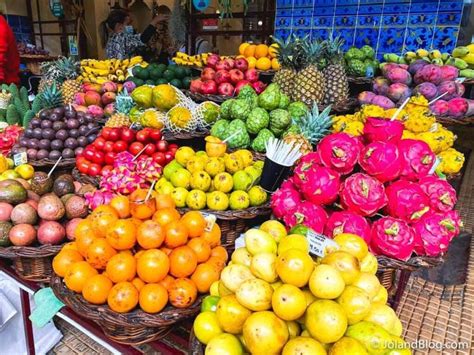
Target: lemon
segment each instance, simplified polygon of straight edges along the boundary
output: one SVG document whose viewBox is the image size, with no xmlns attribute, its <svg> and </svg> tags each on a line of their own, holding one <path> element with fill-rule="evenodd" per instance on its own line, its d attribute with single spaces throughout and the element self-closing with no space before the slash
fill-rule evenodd
<svg viewBox="0 0 474 355">
<path fill-rule="evenodd" d="M 176 161 L 183 166 L 186 166 L 188 160 L 192 158 L 195 154 L 195 151 L 190 147 L 185 146 L 181 147 L 176 151 L 175 158 Z"/>
<path fill-rule="evenodd" d="M 323 343 L 333 343 L 342 338 L 347 328 L 347 318 L 343 308 L 337 303 L 331 300 L 315 300 L 308 308 L 306 312 L 306 317 L 305 326 L 313 338 Z"/>
<path fill-rule="evenodd" d="M 199 341 L 204 344 L 208 344 L 213 338 L 223 333 L 223 331 L 219 324 L 217 316 L 215 312 L 210 311 L 206 311 L 199 314 L 196 318 L 193 325 L 194 334 Z"/>
</svg>

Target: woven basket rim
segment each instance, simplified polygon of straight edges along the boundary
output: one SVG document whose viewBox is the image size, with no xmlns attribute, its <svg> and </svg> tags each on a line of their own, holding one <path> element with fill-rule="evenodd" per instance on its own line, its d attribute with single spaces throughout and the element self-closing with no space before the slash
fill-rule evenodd
<svg viewBox="0 0 474 355">
<path fill-rule="evenodd" d="M 60 251 L 64 244 L 58 245 L 51 245 L 29 246 L 18 246 L 0 247 L 0 257 L 7 258 L 16 258 L 20 257 L 33 258 L 39 258 L 51 256 L 56 255 Z"/>
<path fill-rule="evenodd" d="M 106 321 L 113 324 L 124 327 L 131 326 L 136 327 L 140 326 L 147 327 L 155 327 L 168 326 L 199 313 L 201 301 L 205 296 L 202 295 L 198 296 L 195 302 L 191 307 L 181 309 L 168 305 L 160 312 L 156 314 L 150 314 L 138 309 L 125 313 L 118 313 L 113 311 L 106 305 L 93 305 L 86 301 L 81 295 L 67 289 L 62 279 L 57 274 L 53 273 L 50 280 L 50 285 L 53 291 L 58 298 L 69 307 L 82 316 L 97 321 Z"/>
<path fill-rule="evenodd" d="M 199 210 L 199 212 L 212 214 L 216 216 L 218 220 L 230 220 L 247 219 L 251 219 L 262 215 L 271 214 L 271 210 L 270 203 L 268 202 L 261 206 L 252 207 L 242 210 L 231 210 L 221 211 L 211 210 L 207 209 Z M 181 213 L 185 213 L 193 210 L 189 208 L 177 208 Z"/>
<path fill-rule="evenodd" d="M 56 162 L 56 160 L 44 159 L 40 159 L 42 160 L 29 160 L 28 163 L 34 167 L 40 167 L 38 168 L 45 167 L 53 167 Z M 76 163 L 76 159 L 74 158 L 66 158 L 68 159 L 63 159 L 58 163 L 57 167 L 63 167 L 72 168 L 74 167 Z"/>
<path fill-rule="evenodd" d="M 465 126 L 469 125 L 474 124 L 474 116 L 468 116 L 459 118 L 455 117 L 447 116 L 436 116 L 436 121 L 444 125 L 460 125 Z"/>
<path fill-rule="evenodd" d="M 403 261 L 386 256 L 382 255 L 376 256 L 378 264 L 378 271 L 385 271 L 391 269 L 413 271 L 419 268 L 432 268 L 440 265 L 444 262 L 445 254 L 437 257 L 419 256 L 411 257 L 408 261 Z"/>
<path fill-rule="evenodd" d="M 163 138 L 169 141 L 177 140 L 181 140 L 197 138 L 202 138 L 208 135 L 211 132 L 207 129 L 203 130 L 196 130 L 192 132 L 173 133 L 169 131 L 164 131 L 163 136 Z"/>
<path fill-rule="evenodd" d="M 100 183 L 100 179 L 98 177 L 94 177 L 84 174 L 80 173 L 76 166 L 74 167 L 71 173 L 72 177 L 73 175 L 74 180 L 81 182 L 83 184 L 90 184 L 96 187 L 99 187 Z"/>
<path fill-rule="evenodd" d="M 210 101 L 218 103 L 221 103 L 229 99 L 234 98 L 234 96 L 227 96 L 211 94 L 204 94 L 191 92 L 190 90 L 182 90 L 183 93 L 187 96 L 195 101 L 201 102 L 204 101 Z"/>
</svg>

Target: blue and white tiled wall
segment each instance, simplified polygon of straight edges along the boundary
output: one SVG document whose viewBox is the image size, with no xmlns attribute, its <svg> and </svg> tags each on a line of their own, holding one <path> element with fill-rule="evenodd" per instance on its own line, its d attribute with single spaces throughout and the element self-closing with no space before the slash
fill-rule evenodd
<svg viewBox="0 0 474 355">
<path fill-rule="evenodd" d="M 17 42 L 26 42 L 31 43 L 32 30 L 31 23 L 27 16 L 11 15 L 5 15 L 6 19 L 8 23 L 12 29 L 15 35 Z"/>
<path fill-rule="evenodd" d="M 384 53 L 399 53 L 420 48 L 428 48 L 438 49 L 443 52 L 450 52 L 456 45 L 463 8 L 464 0 L 316 0 L 277 0 L 277 5 L 275 25 L 275 36 L 285 38 L 293 32 L 300 36 L 309 35 L 313 38 L 327 38 L 328 34 L 332 31 L 335 36 L 339 35 L 345 39 L 345 45 L 346 49 L 353 45 L 360 46 L 367 44 L 373 47 L 380 58 Z"/>
</svg>

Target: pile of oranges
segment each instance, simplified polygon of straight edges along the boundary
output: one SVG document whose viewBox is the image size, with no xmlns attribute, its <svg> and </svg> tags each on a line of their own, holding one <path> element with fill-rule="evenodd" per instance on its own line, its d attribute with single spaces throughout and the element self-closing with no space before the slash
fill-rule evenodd
<svg viewBox="0 0 474 355">
<path fill-rule="evenodd" d="M 236 57 L 244 57 L 247 61 L 250 68 L 255 68 L 261 70 L 280 70 L 280 64 L 277 58 L 278 46 L 277 44 L 273 44 L 269 46 L 262 44 L 242 43 L 239 47 L 239 55 Z"/>
<path fill-rule="evenodd" d="M 79 222 L 74 232 L 75 240 L 65 245 L 58 255 L 53 259 L 53 269 L 56 274 L 64 278 L 65 285 L 71 290 L 82 295 L 89 303 L 98 305 L 107 303 L 113 311 L 122 313 L 132 311 L 137 305 L 147 313 L 159 313 L 168 303 L 177 308 L 186 308 L 192 305 L 197 298 L 198 293 L 207 293 L 212 283 L 218 280 L 228 258 L 226 250 L 220 244 L 221 232 L 218 224 L 209 225 L 201 213 L 197 211 L 188 212 L 181 216 L 169 195 L 157 194 L 147 199 L 147 190 L 139 189 L 129 196 L 115 196 L 108 205 L 100 205 L 85 219 Z"/>
</svg>

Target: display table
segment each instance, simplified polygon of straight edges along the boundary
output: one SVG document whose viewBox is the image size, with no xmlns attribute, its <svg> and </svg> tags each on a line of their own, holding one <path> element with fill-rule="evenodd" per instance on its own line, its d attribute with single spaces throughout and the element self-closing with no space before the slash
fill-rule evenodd
<svg viewBox="0 0 474 355">
<path fill-rule="evenodd" d="M 67 307 L 64 307 L 55 315 L 71 325 L 114 354 L 140 354 L 145 353 L 134 347 L 117 343 L 107 338 L 99 327 L 94 323 L 80 316 Z M 35 351 L 32 324 L 29 318 L 31 311 L 29 296 L 33 294 L 41 288 L 48 286 L 23 280 L 18 277 L 6 260 L 0 259 L 0 271 L 9 279 L 19 287 L 22 307 L 22 312 L 24 328 L 28 351 L 28 355 L 34 355 Z M 186 354 L 186 352 L 178 349 L 169 344 L 175 344 L 182 349 L 187 349 L 188 345 L 189 327 L 178 327 L 176 334 L 173 332 L 167 336 L 168 345 L 160 341 L 151 342 L 146 345 L 161 353 L 170 354 Z"/>
</svg>

